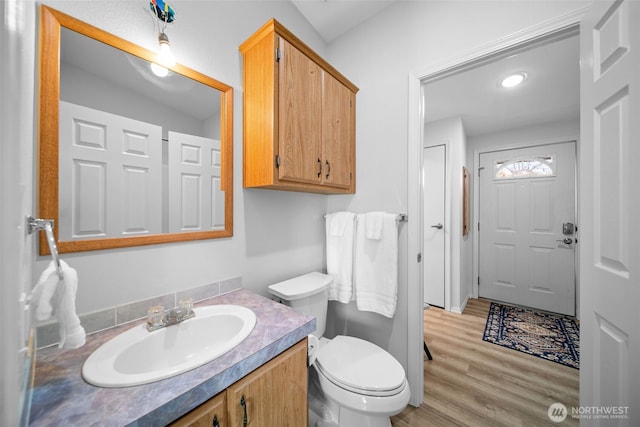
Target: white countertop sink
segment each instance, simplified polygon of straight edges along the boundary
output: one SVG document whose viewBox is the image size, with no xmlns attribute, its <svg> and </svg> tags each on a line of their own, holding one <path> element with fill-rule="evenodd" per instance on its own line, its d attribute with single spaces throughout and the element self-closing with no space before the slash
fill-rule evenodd
<svg viewBox="0 0 640 427">
<path fill-rule="evenodd" d="M 213 305 L 194 308 L 195 316 L 180 323 L 149 332 L 144 323 L 122 333 L 102 345 L 88 357 L 82 368 L 82 376 L 88 383 L 101 387 L 124 387 L 145 384 L 174 376 L 208 363 L 237 346 L 250 334 L 256 323 L 256 316 L 250 309 L 235 305 Z"/>
</svg>

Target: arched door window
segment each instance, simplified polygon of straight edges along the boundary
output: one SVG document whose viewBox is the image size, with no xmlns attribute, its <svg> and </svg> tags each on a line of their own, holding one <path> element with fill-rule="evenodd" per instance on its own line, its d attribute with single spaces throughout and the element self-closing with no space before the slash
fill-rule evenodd
<svg viewBox="0 0 640 427">
<path fill-rule="evenodd" d="M 555 155 L 537 157 L 516 159 L 495 162 L 495 172 L 494 179 L 498 180 L 503 179 L 536 178 L 548 177 L 555 176 Z"/>
</svg>

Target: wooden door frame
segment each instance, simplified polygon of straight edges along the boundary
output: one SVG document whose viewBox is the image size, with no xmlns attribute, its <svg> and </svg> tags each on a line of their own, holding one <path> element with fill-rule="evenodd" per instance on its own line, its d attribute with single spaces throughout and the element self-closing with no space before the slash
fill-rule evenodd
<svg viewBox="0 0 640 427">
<path fill-rule="evenodd" d="M 422 207 L 422 189 L 420 183 L 420 172 L 422 168 L 422 156 L 425 112 L 422 83 L 475 66 L 483 62 L 490 61 L 514 49 L 542 42 L 547 42 L 552 38 L 566 33 L 579 31 L 580 22 L 589 6 L 588 5 L 550 20 L 514 33 L 489 44 L 443 62 L 432 64 L 408 73 L 408 143 L 407 156 L 408 178 L 408 216 L 413 219 L 408 222 L 407 261 L 408 282 L 407 303 L 407 375 L 410 384 L 411 396 L 409 404 L 419 406 L 424 401 L 423 308 L 423 278 L 421 261 L 423 232 Z M 450 287 L 445 289 L 445 301 L 451 294 Z"/>
</svg>

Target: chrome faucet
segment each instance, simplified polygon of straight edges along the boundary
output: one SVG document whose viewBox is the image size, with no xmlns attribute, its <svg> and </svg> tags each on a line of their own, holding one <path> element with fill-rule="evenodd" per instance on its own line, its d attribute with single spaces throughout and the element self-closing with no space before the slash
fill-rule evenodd
<svg viewBox="0 0 640 427">
<path fill-rule="evenodd" d="M 164 306 L 160 305 L 149 307 L 146 326 L 148 331 L 152 331 L 179 323 L 196 316 L 193 310 L 193 300 L 190 298 L 181 300 L 180 299 L 179 306 L 166 310 Z"/>
</svg>

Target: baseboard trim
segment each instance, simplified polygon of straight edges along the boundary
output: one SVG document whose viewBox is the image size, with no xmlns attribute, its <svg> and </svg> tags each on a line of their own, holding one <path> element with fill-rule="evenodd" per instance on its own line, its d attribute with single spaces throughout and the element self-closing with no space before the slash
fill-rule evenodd
<svg viewBox="0 0 640 427">
<path fill-rule="evenodd" d="M 460 307 L 452 307 L 450 311 L 456 314 L 462 314 L 469 300 L 469 296 L 467 296 L 463 302 Z"/>
</svg>

